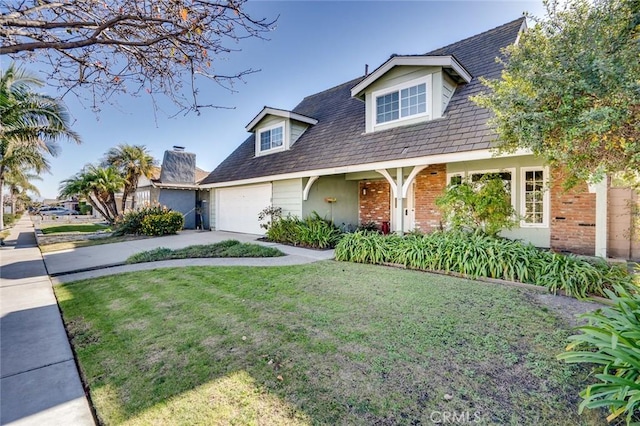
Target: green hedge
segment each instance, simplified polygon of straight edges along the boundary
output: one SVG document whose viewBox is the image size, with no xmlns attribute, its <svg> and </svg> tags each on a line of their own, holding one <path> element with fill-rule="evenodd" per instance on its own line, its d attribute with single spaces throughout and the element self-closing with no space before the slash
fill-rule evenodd
<svg viewBox="0 0 640 426">
<path fill-rule="evenodd" d="M 328 248 L 333 248 L 337 243 L 341 236 L 341 231 L 330 221 L 320 217 L 315 211 L 312 215 L 302 220 L 291 216 L 275 219 L 269 225 L 266 234 L 267 239 L 271 241 L 298 246 L 323 249 Z"/>
<path fill-rule="evenodd" d="M 118 236 L 132 234 L 154 235 L 174 234 L 184 227 L 184 218 L 181 213 L 172 211 L 165 206 L 156 205 L 152 205 L 129 211 L 116 219 L 114 226 L 114 235 Z"/>
<path fill-rule="evenodd" d="M 160 214 L 148 215 L 144 217 L 141 223 L 141 233 L 150 236 L 160 236 L 164 235 L 175 234 L 184 227 L 184 217 L 180 212 L 170 211 Z"/>
<path fill-rule="evenodd" d="M 544 286 L 554 293 L 559 289 L 574 297 L 583 298 L 590 294 L 606 297 L 605 290 L 613 288 L 614 284 L 632 285 L 632 276 L 626 271 L 626 265 L 612 266 L 604 261 L 590 261 L 571 255 L 566 255 L 538 249 L 530 244 L 479 234 L 472 234 L 460 232 L 436 232 L 425 235 L 410 235 L 402 237 L 395 235 L 385 236 L 369 232 L 358 232 L 344 236 L 336 247 L 336 260 L 375 264 L 386 263 L 400 264 L 413 269 L 460 273 L 471 278 L 485 277 L 496 278 Z"/>
</svg>

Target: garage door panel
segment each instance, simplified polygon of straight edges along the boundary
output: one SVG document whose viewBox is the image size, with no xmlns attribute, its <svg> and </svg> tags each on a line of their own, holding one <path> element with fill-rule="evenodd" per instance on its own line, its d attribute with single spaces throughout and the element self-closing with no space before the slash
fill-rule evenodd
<svg viewBox="0 0 640 426">
<path fill-rule="evenodd" d="M 248 186 L 218 189 L 217 196 L 218 203 L 217 230 L 236 232 L 258 234 L 264 234 L 264 229 L 260 228 L 258 220 L 258 214 L 265 208 L 271 205 L 272 191 L 272 184 L 268 184 L 252 185 Z"/>
</svg>

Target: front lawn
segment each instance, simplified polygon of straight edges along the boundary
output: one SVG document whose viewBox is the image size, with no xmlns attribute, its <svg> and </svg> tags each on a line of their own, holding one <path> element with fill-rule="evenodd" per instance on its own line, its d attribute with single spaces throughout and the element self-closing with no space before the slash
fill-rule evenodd
<svg viewBox="0 0 640 426">
<path fill-rule="evenodd" d="M 71 283 L 54 288 L 98 416 L 104 424 L 422 424 L 440 423 L 445 415 L 465 416 L 482 424 L 603 424 L 604 415 L 588 411 L 578 417 L 579 391 L 584 388 L 589 370 L 556 360 L 556 355 L 563 351 L 569 331 L 567 321 L 542 304 L 543 295 L 528 290 L 386 267 L 328 261 L 308 265 L 285 267 L 191 267 L 138 272 Z"/>
</svg>

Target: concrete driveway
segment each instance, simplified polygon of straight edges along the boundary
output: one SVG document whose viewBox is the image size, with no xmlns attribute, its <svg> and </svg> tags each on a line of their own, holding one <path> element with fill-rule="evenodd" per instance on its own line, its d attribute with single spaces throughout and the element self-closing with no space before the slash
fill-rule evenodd
<svg viewBox="0 0 640 426">
<path fill-rule="evenodd" d="M 170 261 L 174 266 L 197 265 L 229 265 L 233 264 L 260 265 L 284 265 L 308 263 L 321 260 L 331 259 L 335 256 L 333 250 L 319 251 L 266 242 L 257 241 L 259 235 L 233 233 L 220 231 L 202 231 L 184 230 L 175 235 L 79 248 L 43 254 L 47 270 L 50 275 L 60 275 L 123 264 L 129 256 L 140 252 L 162 247 L 173 249 L 181 248 L 192 245 L 209 244 L 230 239 L 276 247 L 288 256 L 276 258 L 244 259 L 201 259 Z M 123 268 L 127 270 L 148 269 L 143 266 L 131 265 Z M 166 265 L 166 262 L 154 262 L 155 267 Z M 85 277 L 79 276 L 73 278 L 80 279 Z M 116 273 L 121 271 L 111 271 Z"/>
</svg>

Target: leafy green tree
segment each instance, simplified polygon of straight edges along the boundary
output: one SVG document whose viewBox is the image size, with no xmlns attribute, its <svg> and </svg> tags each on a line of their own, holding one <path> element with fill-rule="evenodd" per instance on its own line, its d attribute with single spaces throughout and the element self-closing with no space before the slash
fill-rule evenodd
<svg viewBox="0 0 640 426">
<path fill-rule="evenodd" d="M 32 89 L 43 84 L 40 80 L 12 64 L 5 70 L 0 73 L 0 188 L 4 187 L 5 175 L 10 170 L 30 170 L 38 174 L 49 171 L 48 155 L 56 156 L 59 151 L 58 139 L 65 138 L 80 143 L 80 137 L 70 129 L 69 117 L 63 104 L 58 100 L 51 97 L 33 92 Z M 4 205 L 3 192 L 0 190 L 0 206 Z M 0 228 L 2 225 L 3 209 L 0 207 Z"/>
<path fill-rule="evenodd" d="M 522 34 L 518 43 L 505 49 L 504 68 L 501 79 L 483 81 L 490 90 L 471 99 L 480 105 L 489 108 L 495 116 L 491 123 L 499 136 L 498 148 L 505 153 L 521 148 L 529 149 L 552 165 L 562 167 L 569 173 L 569 186 L 583 179 L 597 181 L 606 173 L 622 171 L 632 173 L 640 169 L 640 0 L 570 0 L 560 3 L 554 0 L 545 2 L 548 15 Z"/>
<path fill-rule="evenodd" d="M 71 197 L 73 196 L 84 197 L 91 206 L 110 223 L 114 223 L 118 215 L 118 211 L 116 203 L 115 194 L 124 188 L 124 179 L 114 167 L 101 167 L 90 165 L 75 175 L 68 179 L 62 181 L 59 188 L 59 193 L 60 197 Z"/>
<path fill-rule="evenodd" d="M 131 207 L 135 210 L 135 198 L 139 180 L 143 176 L 151 178 L 156 163 L 154 159 L 149 153 L 146 147 L 142 145 L 135 145 L 121 144 L 116 147 L 110 149 L 106 154 L 104 164 L 108 166 L 112 166 L 119 170 L 124 179 L 124 186 L 121 207 L 121 212 L 125 211 L 127 199 L 130 195 L 132 199 Z"/>
</svg>

